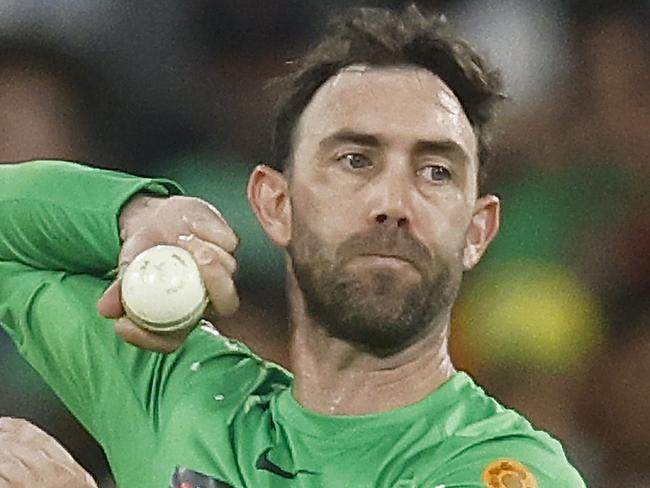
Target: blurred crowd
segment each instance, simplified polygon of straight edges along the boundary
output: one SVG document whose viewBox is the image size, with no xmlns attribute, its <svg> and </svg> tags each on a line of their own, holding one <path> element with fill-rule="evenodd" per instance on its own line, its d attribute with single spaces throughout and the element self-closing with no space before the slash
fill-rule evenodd
<svg viewBox="0 0 650 488">
<path fill-rule="evenodd" d="M 452 330 L 452 351 L 457 367 L 469 371 L 486 390 L 559 438 L 591 487 L 650 488 L 650 157 L 650 1 L 554 0 L 432 0 L 418 2 L 424 9 L 444 13 L 456 30 L 503 70 L 508 98 L 500 112 L 493 143 L 496 152 L 484 190 L 500 195 L 503 207 L 501 232 L 482 265 L 466 276 Z M 227 333 L 244 340 L 255 336 L 259 354 L 286 365 L 286 318 L 283 287 L 283 257 L 263 234 L 246 202 L 245 187 L 249 170 L 268 156 L 273 92 L 266 84 L 316 38 L 328 14 L 351 4 L 400 8 L 401 1 L 285 0 L 143 0 L 135 3 L 124 0 L 0 0 L 0 163 L 37 159 L 66 159 L 139 174 L 173 177 L 190 193 L 207 199 L 219 207 L 241 237 L 239 283 L 243 307 L 233 319 L 217 325 Z M 2 335 L 0 339 L 0 414 L 28 418 L 56 436 L 105 487 L 111 486 L 110 474 L 100 450 Z"/>
</svg>

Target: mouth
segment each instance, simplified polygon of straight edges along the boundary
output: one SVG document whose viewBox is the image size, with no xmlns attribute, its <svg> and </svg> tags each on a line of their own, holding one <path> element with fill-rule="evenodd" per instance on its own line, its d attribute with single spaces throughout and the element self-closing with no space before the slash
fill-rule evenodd
<svg viewBox="0 0 650 488">
<path fill-rule="evenodd" d="M 406 257 L 393 254 L 383 253 L 367 253 L 356 256 L 347 263 L 346 270 L 359 278 L 357 279 L 376 279 L 380 277 L 384 279 L 389 279 L 394 286 L 410 285 L 418 283 L 424 279 L 424 275 L 416 265 Z"/>
<path fill-rule="evenodd" d="M 364 254 L 357 257 L 357 258 L 369 263 L 379 265 L 397 268 L 408 266 L 417 269 L 417 266 L 413 262 L 406 258 L 398 255 L 379 253 L 374 253 L 370 254 Z"/>
<path fill-rule="evenodd" d="M 392 254 L 376 253 L 370 253 L 372 254 L 366 254 L 361 256 L 364 257 L 379 258 L 384 259 L 395 260 L 409 263 L 411 262 L 407 259 L 401 256 Z"/>
</svg>

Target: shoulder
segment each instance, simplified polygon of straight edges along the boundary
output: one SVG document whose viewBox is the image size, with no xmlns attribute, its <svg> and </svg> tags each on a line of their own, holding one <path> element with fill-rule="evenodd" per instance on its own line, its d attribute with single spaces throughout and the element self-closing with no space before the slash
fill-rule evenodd
<svg viewBox="0 0 650 488">
<path fill-rule="evenodd" d="M 580 488 L 586 486 L 578 472 L 569 462 L 561 444 L 548 433 L 535 429 L 528 420 L 517 412 L 503 406 L 474 383 L 466 374 L 465 381 L 457 406 L 462 415 L 457 416 L 457 423 L 448 431 L 439 453 L 443 459 L 431 480 L 443 485 L 470 487 L 507 488 L 513 486 L 519 488 Z"/>
<path fill-rule="evenodd" d="M 474 487 L 501 488 L 582 488 L 586 486 L 578 471 L 568 461 L 560 444 L 545 433 L 528 435 L 520 434 L 504 435 L 471 443 L 462 450 L 447 460 L 442 470 L 435 475 L 437 483 Z"/>
<path fill-rule="evenodd" d="M 240 391 L 255 389 L 254 393 L 260 395 L 274 391 L 279 387 L 286 387 L 292 383 L 292 374 L 279 365 L 265 360 L 254 353 L 243 343 L 237 340 L 221 335 L 213 325 L 206 321 L 202 321 L 200 325 L 188 337 L 185 344 L 178 352 L 174 362 L 177 368 L 187 370 L 192 382 L 200 381 L 221 382 L 236 385 Z"/>
</svg>

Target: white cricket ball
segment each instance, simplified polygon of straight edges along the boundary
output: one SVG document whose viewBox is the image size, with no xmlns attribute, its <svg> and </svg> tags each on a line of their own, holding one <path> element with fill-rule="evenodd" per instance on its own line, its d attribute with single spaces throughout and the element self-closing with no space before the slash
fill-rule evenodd
<svg viewBox="0 0 650 488">
<path fill-rule="evenodd" d="M 191 254 L 183 248 L 169 245 L 158 245 L 143 251 L 128 265 L 123 274 L 121 287 L 122 303 L 128 317 L 139 326 L 155 332 L 170 332 L 193 326 L 200 320 L 208 302 L 208 296 L 198 267 Z"/>
</svg>

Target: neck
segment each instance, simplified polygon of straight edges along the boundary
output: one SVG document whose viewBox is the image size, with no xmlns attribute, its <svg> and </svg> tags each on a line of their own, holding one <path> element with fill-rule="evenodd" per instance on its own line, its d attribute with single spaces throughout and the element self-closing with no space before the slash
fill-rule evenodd
<svg viewBox="0 0 650 488">
<path fill-rule="evenodd" d="M 379 356 L 341 339 L 332 337 L 308 315 L 302 294 L 291 278 L 289 289 L 291 331 L 290 346 L 290 358 L 295 377 L 293 391 L 296 400 L 304 407 L 317 412 L 330 415 L 363 415 L 396 409 L 420 401 L 446 382 L 455 372 L 448 353 L 449 312 L 432 328 L 433 332 L 398 353 L 387 356 Z"/>
</svg>

